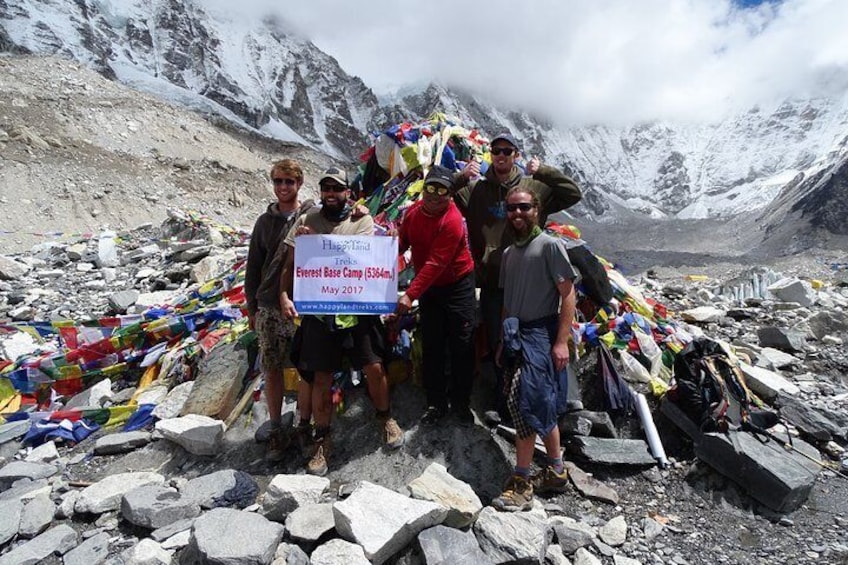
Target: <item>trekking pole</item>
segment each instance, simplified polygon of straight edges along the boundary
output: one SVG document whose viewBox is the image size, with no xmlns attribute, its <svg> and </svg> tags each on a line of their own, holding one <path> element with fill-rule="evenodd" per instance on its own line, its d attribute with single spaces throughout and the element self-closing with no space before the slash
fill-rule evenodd
<svg viewBox="0 0 848 565">
<path fill-rule="evenodd" d="M 667 468 L 670 464 L 668 460 L 658 433 L 645 397 L 642 393 L 637 393 L 631 389 L 636 406 L 636 410 L 642 424 L 652 456 L 656 459 L 660 468 L 663 469 Z"/>
<path fill-rule="evenodd" d="M 762 434 L 775 441 L 786 449 L 798 454 L 822 468 L 834 472 L 839 477 L 848 480 L 848 475 L 834 464 L 830 462 L 823 461 L 815 458 L 797 448 L 789 442 L 778 437 L 771 432 L 767 430 L 759 428 L 745 421 L 741 427 L 744 431 L 749 431 L 755 435 Z"/>
</svg>

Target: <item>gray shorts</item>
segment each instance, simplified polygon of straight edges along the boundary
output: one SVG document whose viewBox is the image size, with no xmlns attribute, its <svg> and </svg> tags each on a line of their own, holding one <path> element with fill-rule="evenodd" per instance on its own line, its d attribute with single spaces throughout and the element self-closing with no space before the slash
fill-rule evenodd
<svg viewBox="0 0 848 565">
<path fill-rule="evenodd" d="M 295 328 L 293 321 L 286 319 L 278 309 L 260 307 L 256 312 L 255 321 L 255 330 L 258 336 L 261 358 L 261 366 L 263 373 L 280 372 L 285 368 L 294 367 L 290 359 L 291 341 Z"/>
</svg>

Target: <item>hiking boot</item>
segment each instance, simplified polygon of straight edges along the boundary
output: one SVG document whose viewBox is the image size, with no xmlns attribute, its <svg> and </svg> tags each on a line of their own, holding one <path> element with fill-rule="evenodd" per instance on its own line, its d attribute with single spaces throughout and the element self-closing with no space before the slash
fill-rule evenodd
<svg viewBox="0 0 848 565">
<path fill-rule="evenodd" d="M 530 478 L 530 482 L 534 488 L 534 492 L 538 494 L 553 493 L 561 493 L 567 491 L 568 479 L 567 471 L 563 469 L 562 473 L 556 473 L 552 466 L 547 466 L 541 471 Z"/>
<path fill-rule="evenodd" d="M 298 448 L 304 458 L 310 458 L 313 451 L 313 438 L 312 425 L 308 424 L 301 424 L 296 427 L 294 431 L 294 438 Z"/>
<path fill-rule="evenodd" d="M 404 442 L 404 433 L 397 423 L 394 418 L 388 418 L 383 425 L 383 436 L 384 442 L 387 448 L 393 450 L 402 446 Z"/>
<path fill-rule="evenodd" d="M 282 429 L 276 429 L 269 432 L 268 441 L 266 447 L 265 460 L 271 462 L 279 462 L 283 460 L 285 451 L 290 444 L 291 436 Z"/>
<path fill-rule="evenodd" d="M 314 440 L 312 455 L 307 465 L 307 473 L 312 475 L 323 476 L 327 474 L 328 470 L 328 459 L 330 448 L 330 441 L 328 436 Z"/>
<path fill-rule="evenodd" d="M 420 423 L 425 426 L 431 426 L 436 424 L 442 420 L 446 413 L 444 408 L 436 406 L 429 406 L 420 419 Z"/>
<path fill-rule="evenodd" d="M 513 475 L 507 482 L 504 488 L 504 492 L 492 501 L 492 506 L 498 510 L 510 512 L 529 510 L 531 508 L 533 499 L 533 485 L 521 476 Z"/>
</svg>

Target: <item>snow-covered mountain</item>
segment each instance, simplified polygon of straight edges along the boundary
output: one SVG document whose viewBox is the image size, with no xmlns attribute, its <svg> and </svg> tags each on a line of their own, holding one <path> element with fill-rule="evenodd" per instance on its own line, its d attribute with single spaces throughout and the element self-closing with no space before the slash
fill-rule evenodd
<svg viewBox="0 0 848 565">
<path fill-rule="evenodd" d="M 713 124 L 647 123 L 623 127 L 561 127 L 538 115 L 518 109 L 502 109 L 486 101 L 485 93 L 458 92 L 436 84 L 381 103 L 363 81 L 346 73 L 334 59 L 291 31 L 280 18 L 247 23 L 205 8 L 199 0 L 0 0 L 0 50 L 57 53 L 89 64 L 107 76 L 202 111 L 211 112 L 275 138 L 303 143 L 338 157 L 355 158 L 367 145 L 367 132 L 403 119 L 420 119 L 440 109 L 491 135 L 508 129 L 524 142 L 524 154 L 536 154 L 572 173 L 587 190 L 582 210 L 596 216 L 621 205 L 658 217 L 700 218 L 762 210 L 788 186 L 796 186 L 824 174 L 848 156 L 848 92 L 837 99 L 791 100 L 773 108 L 759 107 Z"/>
</svg>

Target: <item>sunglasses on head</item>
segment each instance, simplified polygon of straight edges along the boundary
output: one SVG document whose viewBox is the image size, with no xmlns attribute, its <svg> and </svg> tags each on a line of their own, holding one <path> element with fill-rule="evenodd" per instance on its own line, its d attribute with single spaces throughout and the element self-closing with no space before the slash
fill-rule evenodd
<svg viewBox="0 0 848 565">
<path fill-rule="evenodd" d="M 273 178 L 272 181 L 275 186 L 284 184 L 288 186 L 293 186 L 297 184 L 297 180 L 290 178 Z"/>
<path fill-rule="evenodd" d="M 519 210 L 523 212 L 527 212 L 536 207 L 531 203 L 522 202 L 520 203 L 510 203 L 506 204 L 506 208 L 507 212 L 514 212 Z"/>
<path fill-rule="evenodd" d="M 346 186 L 336 183 L 325 183 L 320 185 L 320 190 L 323 192 L 330 192 L 330 191 L 338 193 L 344 192 L 347 188 Z"/>
<path fill-rule="evenodd" d="M 445 196 L 449 193 L 449 189 L 443 186 L 432 184 L 428 184 L 424 186 L 424 192 L 431 195 L 436 194 L 439 196 Z"/>
<path fill-rule="evenodd" d="M 490 150 L 491 154 L 496 156 L 501 155 L 509 156 L 513 154 L 516 150 L 511 147 L 492 147 Z"/>
</svg>

